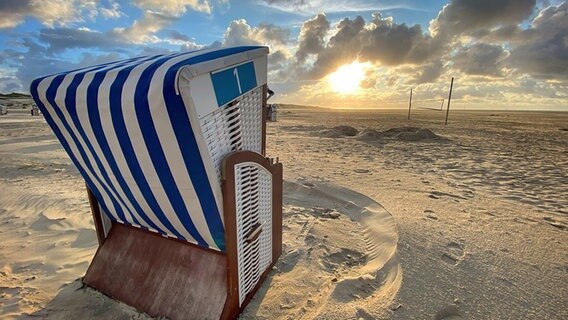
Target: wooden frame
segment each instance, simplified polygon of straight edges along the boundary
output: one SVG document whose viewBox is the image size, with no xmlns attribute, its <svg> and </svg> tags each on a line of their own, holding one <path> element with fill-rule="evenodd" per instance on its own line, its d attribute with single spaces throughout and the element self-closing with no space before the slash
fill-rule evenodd
<svg viewBox="0 0 568 320">
<path fill-rule="evenodd" d="M 86 185 L 87 194 L 94 223 L 99 246 L 102 246 L 106 238 L 106 234 L 105 234 L 103 225 L 102 216 L 98 202 L 92 191 Z"/>
<path fill-rule="evenodd" d="M 262 155 L 266 155 L 266 145 L 267 115 L 268 110 L 267 107 L 267 92 L 268 88 L 267 84 L 265 84 L 261 87 L 263 88 L 262 95 L 263 99 L 262 100 L 262 108 L 261 112 L 262 116 L 262 144 L 261 151 Z"/>
</svg>

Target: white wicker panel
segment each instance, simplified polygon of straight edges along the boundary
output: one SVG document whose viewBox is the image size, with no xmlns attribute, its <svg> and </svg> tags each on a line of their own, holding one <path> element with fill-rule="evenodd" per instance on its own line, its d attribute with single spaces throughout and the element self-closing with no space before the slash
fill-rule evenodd
<svg viewBox="0 0 568 320">
<path fill-rule="evenodd" d="M 272 217 L 273 213 L 272 202 L 272 175 L 265 168 L 258 166 L 260 167 L 259 174 L 259 190 L 260 194 L 259 199 L 259 210 L 260 220 L 263 225 L 263 231 L 259 237 L 260 273 L 261 274 L 267 269 L 272 261 Z"/>
<path fill-rule="evenodd" d="M 244 150 L 261 153 L 262 149 L 262 87 L 258 87 L 240 97 L 237 103 L 231 106 L 227 105 L 207 115 L 200 119 L 201 129 L 211 158 L 216 169 L 219 182 L 221 181 L 221 160 L 230 152 Z"/>
<path fill-rule="evenodd" d="M 261 153 L 262 149 L 262 95 L 263 91 L 261 86 L 243 96 L 243 99 L 240 101 L 239 106 L 241 110 L 242 120 L 242 126 L 243 146 L 244 150 L 249 150 Z"/>
<path fill-rule="evenodd" d="M 267 268 L 272 260 L 272 176 L 265 168 L 255 163 L 248 162 L 235 165 L 236 214 L 237 218 L 237 249 L 238 265 L 239 305 L 241 305 L 246 295 L 254 288 L 262 274 Z M 262 232 L 256 240 L 250 243 L 246 243 L 246 237 L 258 223 L 262 225 Z"/>
</svg>

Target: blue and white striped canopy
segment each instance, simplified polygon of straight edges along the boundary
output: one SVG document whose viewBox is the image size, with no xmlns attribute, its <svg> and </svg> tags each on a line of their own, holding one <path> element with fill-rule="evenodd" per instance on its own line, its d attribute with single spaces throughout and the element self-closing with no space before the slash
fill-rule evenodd
<svg viewBox="0 0 568 320">
<path fill-rule="evenodd" d="M 191 113 L 176 88 L 177 74 L 180 68 L 251 51 L 262 47 L 249 46 L 204 50 L 130 59 L 76 70 L 35 79 L 31 85 L 31 94 L 47 121 L 99 202 L 102 209 L 111 220 L 142 227 L 205 247 L 225 251 L 222 203 L 211 184 L 218 179 L 207 174 L 196 136 L 200 131 L 191 120 Z"/>
</svg>

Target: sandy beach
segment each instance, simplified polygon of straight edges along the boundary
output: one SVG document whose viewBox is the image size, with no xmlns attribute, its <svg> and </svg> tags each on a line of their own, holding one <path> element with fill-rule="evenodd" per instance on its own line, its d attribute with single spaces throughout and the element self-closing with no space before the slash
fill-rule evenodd
<svg viewBox="0 0 568 320">
<path fill-rule="evenodd" d="M 408 121 L 405 110 L 344 111 L 298 106 L 285 106 L 280 109 L 278 122 L 268 124 L 268 156 L 279 157 L 285 168 L 283 255 L 260 290 L 242 315 L 243 319 L 567 319 L 568 314 L 568 113 L 540 112 L 452 111 L 448 126 L 443 123 L 444 113 L 431 110 L 416 110 Z M 0 116 L 0 318 L 93 319 L 141 319 L 149 317 L 84 286 L 80 282 L 98 246 L 83 181 L 42 117 L 31 117 L 28 110 L 11 110 L 7 116 Z"/>
</svg>

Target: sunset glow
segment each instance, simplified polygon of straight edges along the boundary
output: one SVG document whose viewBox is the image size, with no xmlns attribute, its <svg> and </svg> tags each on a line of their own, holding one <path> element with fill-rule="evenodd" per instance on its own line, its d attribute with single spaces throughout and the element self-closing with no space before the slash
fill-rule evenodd
<svg viewBox="0 0 568 320">
<path fill-rule="evenodd" d="M 332 90 L 338 93 L 343 94 L 354 94 L 358 92 L 360 88 L 360 83 L 365 77 L 364 70 L 368 64 L 356 62 L 348 65 L 344 65 L 340 67 L 333 73 L 328 76 L 328 80 L 331 86 Z"/>
</svg>

